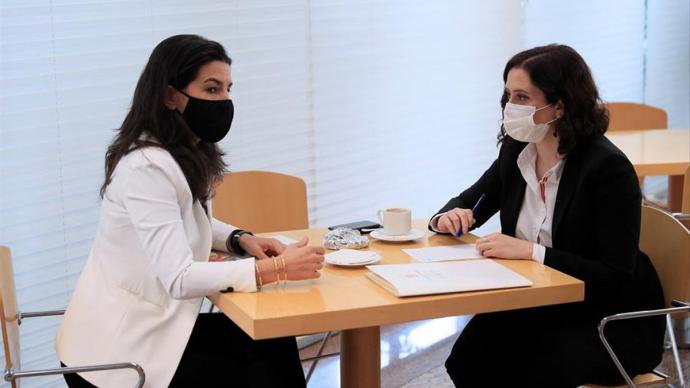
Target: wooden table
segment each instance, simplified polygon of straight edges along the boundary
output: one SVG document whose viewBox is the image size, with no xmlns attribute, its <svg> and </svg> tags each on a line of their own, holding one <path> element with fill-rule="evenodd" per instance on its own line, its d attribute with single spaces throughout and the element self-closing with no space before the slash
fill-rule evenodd
<svg viewBox="0 0 690 388">
<path fill-rule="evenodd" d="M 265 286 L 261 292 L 217 294 L 211 298 L 214 304 L 254 339 L 302 335 L 328 331 L 341 330 L 341 387 L 380 387 L 380 325 L 443 317 L 582 301 L 584 297 L 584 282 L 533 261 L 517 260 L 496 260 L 501 264 L 528 278 L 535 284 L 531 287 L 523 288 L 403 298 L 395 297 L 365 277 L 366 268 L 342 268 L 326 265 L 319 279 L 290 283 L 286 286 Z M 383 264 L 411 262 L 411 258 L 400 250 L 405 248 L 457 244 L 456 239 L 427 232 L 426 238 L 414 242 L 392 243 L 372 240 L 369 249 L 379 252 Z M 314 245 L 321 243 L 325 228 L 279 233 L 296 239 L 306 234 Z M 416 221 L 414 226 L 425 229 L 426 221 Z M 464 242 L 474 241 L 475 237 L 470 235 L 462 238 Z M 264 234 L 270 236 L 277 233 Z"/>
<path fill-rule="evenodd" d="M 690 129 L 659 129 L 657 130 L 631 130 L 606 132 L 606 136 L 619 148 L 625 153 L 632 163 L 639 177 L 658 175 L 669 175 L 669 207 L 674 211 L 680 211 L 683 183 L 683 176 L 690 163 Z"/>
</svg>

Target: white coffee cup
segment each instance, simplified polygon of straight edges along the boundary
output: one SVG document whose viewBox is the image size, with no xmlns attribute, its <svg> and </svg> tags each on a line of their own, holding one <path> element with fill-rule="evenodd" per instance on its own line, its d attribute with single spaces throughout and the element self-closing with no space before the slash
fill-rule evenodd
<svg viewBox="0 0 690 388">
<path fill-rule="evenodd" d="M 411 229 L 411 213 L 410 209 L 398 208 L 390 208 L 381 210 L 377 212 L 380 223 L 383 225 L 383 233 L 386 235 L 393 236 L 406 235 L 410 233 Z"/>
</svg>

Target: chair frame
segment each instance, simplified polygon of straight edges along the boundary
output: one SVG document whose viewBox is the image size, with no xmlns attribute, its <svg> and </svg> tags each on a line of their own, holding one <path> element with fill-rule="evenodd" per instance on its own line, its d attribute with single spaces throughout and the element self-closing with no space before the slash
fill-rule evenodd
<svg viewBox="0 0 690 388">
<path fill-rule="evenodd" d="M 328 340 L 334 332 L 329 331 L 325 333 L 324 338 L 322 339 L 316 356 L 304 358 L 299 361 L 304 362 L 313 361 L 313 363 L 311 364 L 305 379 L 307 383 L 308 383 L 319 361 L 324 358 L 336 356 L 340 355 L 340 352 L 335 352 L 324 354 L 323 353 L 324 348 Z"/>
<path fill-rule="evenodd" d="M 129 362 L 66 367 L 49 369 L 23 370 L 14 370 L 9 352 L 9 346 L 5 346 L 3 351 L 8 364 L 3 371 L 3 376 L 4 380 L 10 383 L 12 387 L 16 386 L 16 381 L 22 378 L 27 378 L 54 375 L 62 375 L 71 373 L 103 371 L 107 370 L 130 369 L 134 370 L 138 375 L 138 380 L 135 386 L 137 388 L 143 387 L 145 380 L 145 373 L 143 368 L 135 362 Z M 18 327 L 25 318 L 55 316 L 60 316 L 64 315 L 65 310 L 52 310 L 46 311 L 24 312 L 17 310 L 17 315 L 11 318 L 16 318 Z M 0 309 L 3 340 L 9 340 L 6 336 L 6 321 L 4 315 L 5 314 L 2 291 L 0 294 Z M 10 254 L 10 269 L 11 267 L 11 252 Z"/>
<path fill-rule="evenodd" d="M 601 321 L 598 327 L 599 336 L 606 349 L 626 382 L 631 387 L 637 387 L 633 380 L 625 370 L 617 356 L 606 339 L 604 331 L 607 324 L 612 321 L 654 316 L 665 315 L 666 320 L 667 332 L 671 343 L 671 347 L 673 352 L 675 364 L 681 387 L 685 387 L 684 378 L 674 334 L 671 319 L 671 314 L 686 312 L 690 312 L 690 303 L 674 300 L 671 305 L 675 307 L 635 312 L 621 313 L 605 317 Z"/>
<path fill-rule="evenodd" d="M 675 367 L 681 388 L 686 386 L 678 352 L 678 346 L 672 322 L 672 315 L 676 314 L 687 317 L 690 312 L 690 287 L 687 271 L 690 265 L 686 243 L 690 241 L 690 231 L 668 212 L 653 206 L 642 205 L 642 223 L 640 231 L 640 249 L 648 253 L 652 263 L 658 274 L 664 294 L 664 307 L 659 309 L 627 312 L 607 316 L 602 319 L 598 326 L 598 333 L 601 341 L 625 382 L 630 388 L 649 383 L 646 378 L 652 373 L 642 374 L 634 379 L 628 374 L 605 336 L 605 329 L 607 324 L 613 321 L 665 315 L 667 342 L 672 350 L 675 363 Z M 658 241 L 666 237 L 669 241 L 665 244 Z M 668 377 L 654 370 L 656 375 L 664 378 Z"/>
</svg>

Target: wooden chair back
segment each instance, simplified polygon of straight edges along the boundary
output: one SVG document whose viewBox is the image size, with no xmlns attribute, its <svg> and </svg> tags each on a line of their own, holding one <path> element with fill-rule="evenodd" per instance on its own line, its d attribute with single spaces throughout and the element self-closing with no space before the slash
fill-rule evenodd
<svg viewBox="0 0 690 388">
<path fill-rule="evenodd" d="M 664 373 L 655 370 L 645 374 L 634 376 L 633 381 L 637 387 L 644 386 L 657 385 L 665 383 L 668 379 L 668 375 Z M 591 384 L 586 384 L 580 388 L 599 388 L 622 387 L 627 387 L 627 385 L 616 385 L 610 386 Z"/>
<path fill-rule="evenodd" d="M 685 172 L 684 176 L 682 196 L 681 207 L 681 212 L 685 214 L 690 214 L 690 167 L 689 165 Z"/>
<path fill-rule="evenodd" d="M 215 187 L 215 194 L 212 203 L 214 217 L 222 221 L 253 232 L 261 233 L 285 230 L 305 229 L 309 227 L 306 185 L 301 178 L 278 173 L 262 171 L 244 171 L 229 173 L 225 175 L 221 183 Z"/>
<path fill-rule="evenodd" d="M 12 369 L 16 370 L 20 369 L 19 327 L 16 295 L 10 249 L 4 246 L 0 246 L 0 325 L 2 333 L 3 350 L 5 361 L 5 369 Z M 11 383 L 13 388 L 19 386 L 16 380 Z"/>
<path fill-rule="evenodd" d="M 670 214 L 654 207 L 642 206 L 641 230 L 640 239 L 640 249 L 649 256 L 659 277 L 664 293 L 666 306 L 669 307 L 672 300 L 690 301 L 690 231 L 686 228 L 675 218 Z"/>
<path fill-rule="evenodd" d="M 659 129 L 668 128 L 668 123 L 667 113 L 662 109 L 652 106 L 643 104 L 626 102 L 610 102 L 605 105 L 609 112 L 609 123 L 608 130 L 612 131 L 629 130 Z"/>
</svg>

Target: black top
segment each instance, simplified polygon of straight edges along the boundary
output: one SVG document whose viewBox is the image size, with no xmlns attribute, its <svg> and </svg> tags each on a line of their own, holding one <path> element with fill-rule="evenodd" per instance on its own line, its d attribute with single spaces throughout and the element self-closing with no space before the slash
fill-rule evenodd
<svg viewBox="0 0 690 388">
<path fill-rule="evenodd" d="M 552 229 L 553 248 L 546 248 L 544 264 L 585 282 L 585 302 L 577 304 L 579 312 L 597 320 L 606 315 L 622 312 L 663 307 L 664 303 L 660 284 L 649 258 L 639 250 L 641 207 L 641 196 L 637 176 L 628 158 L 603 135 L 597 133 L 582 143 L 567 156 L 557 192 Z M 499 210 L 502 233 L 515 237 L 516 224 L 525 193 L 526 183 L 517 165 L 517 157 L 527 144 L 507 137 L 502 144 L 498 158 L 475 184 L 447 203 L 437 214 L 456 208 L 471 208 L 484 192 L 486 197 L 474 217 L 476 221 L 475 227 L 479 227 Z"/>
</svg>

